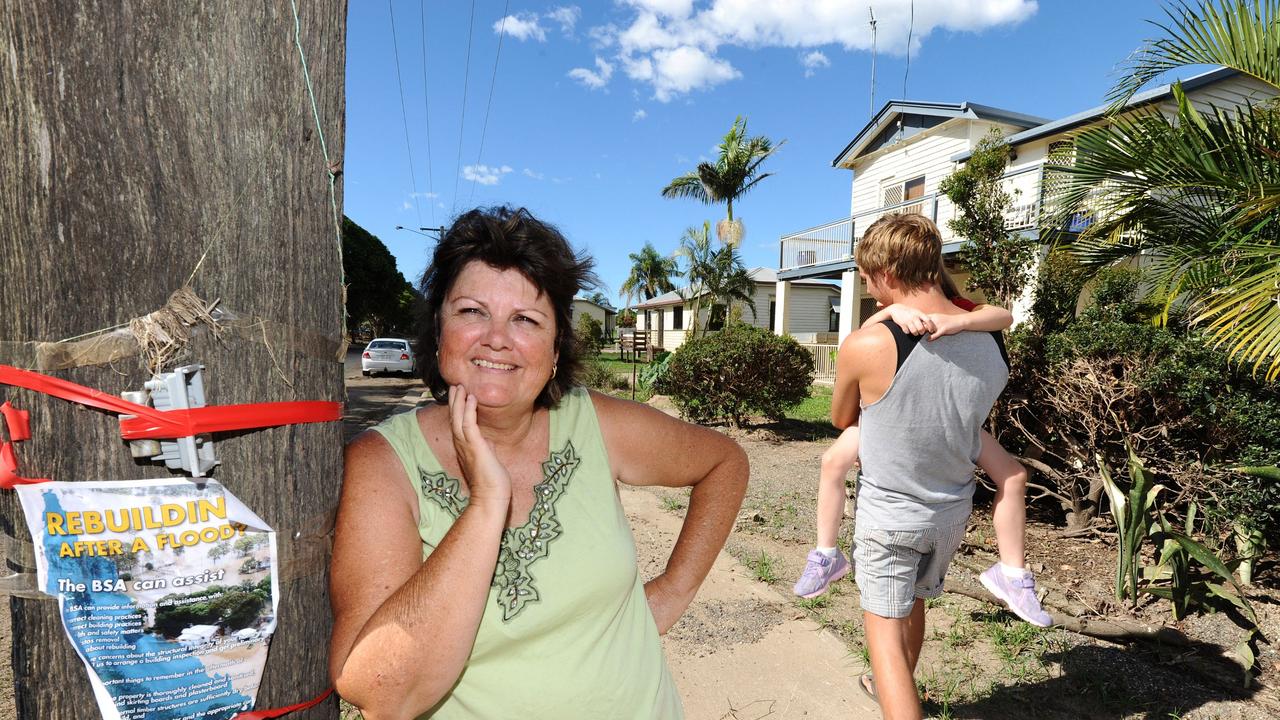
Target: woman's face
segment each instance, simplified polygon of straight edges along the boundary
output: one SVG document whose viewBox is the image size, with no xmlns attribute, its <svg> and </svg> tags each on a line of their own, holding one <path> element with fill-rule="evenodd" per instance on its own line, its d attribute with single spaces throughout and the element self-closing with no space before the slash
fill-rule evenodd
<svg viewBox="0 0 1280 720">
<path fill-rule="evenodd" d="M 555 318 L 552 303 L 521 273 L 515 269 L 499 270 L 479 261 L 473 261 L 464 266 L 447 295 L 441 309 L 439 356 L 440 374 L 449 385 L 459 384 L 476 397 L 479 406 L 491 408 L 532 405 L 550 378 L 557 359 Z"/>
</svg>

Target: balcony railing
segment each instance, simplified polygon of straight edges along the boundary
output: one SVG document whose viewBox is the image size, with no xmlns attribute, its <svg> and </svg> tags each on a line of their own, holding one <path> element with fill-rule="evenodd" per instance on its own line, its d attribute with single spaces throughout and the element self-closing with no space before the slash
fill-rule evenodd
<svg viewBox="0 0 1280 720">
<path fill-rule="evenodd" d="M 958 239 L 947 225 L 947 221 L 955 217 L 957 211 L 947 197 L 934 193 L 923 197 L 859 213 L 802 231 L 783 236 L 780 240 L 779 269 L 786 270 L 847 260 L 853 257 L 854 247 L 866 229 L 877 220 L 888 214 L 919 213 L 933 220 L 939 227 L 944 243 Z M 1007 230 L 1021 230 L 1036 227 L 1040 217 L 1042 168 L 1036 166 L 1008 174 L 1002 178 L 1002 188 L 1011 195 L 1012 204 L 1005 214 Z"/>
</svg>

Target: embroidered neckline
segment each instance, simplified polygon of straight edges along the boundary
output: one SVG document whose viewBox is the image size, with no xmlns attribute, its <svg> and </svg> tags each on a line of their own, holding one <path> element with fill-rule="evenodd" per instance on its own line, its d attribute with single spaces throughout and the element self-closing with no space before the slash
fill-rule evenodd
<svg viewBox="0 0 1280 720">
<path fill-rule="evenodd" d="M 561 536 L 563 529 L 556 515 L 556 502 L 563 494 L 581 460 L 571 441 L 567 440 L 561 452 L 553 451 L 542 466 L 544 480 L 533 488 L 534 504 L 525 523 L 517 527 L 504 529 L 492 586 L 498 588 L 496 602 L 503 612 L 503 622 L 509 622 L 522 612 L 527 605 L 541 599 L 531 572 L 534 562 L 548 556 L 550 544 Z M 461 482 L 443 472 L 431 473 L 420 470 L 422 496 L 431 500 L 455 520 L 467 506 L 469 498 L 461 495 Z"/>
</svg>

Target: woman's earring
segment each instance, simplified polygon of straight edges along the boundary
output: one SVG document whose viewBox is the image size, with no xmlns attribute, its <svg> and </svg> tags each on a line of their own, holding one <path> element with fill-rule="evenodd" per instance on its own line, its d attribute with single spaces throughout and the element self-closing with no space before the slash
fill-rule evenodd
<svg viewBox="0 0 1280 720">
<path fill-rule="evenodd" d="M 550 379 L 554 379 L 556 376 L 558 368 L 558 363 L 557 365 L 553 365 L 553 370 Z"/>
</svg>

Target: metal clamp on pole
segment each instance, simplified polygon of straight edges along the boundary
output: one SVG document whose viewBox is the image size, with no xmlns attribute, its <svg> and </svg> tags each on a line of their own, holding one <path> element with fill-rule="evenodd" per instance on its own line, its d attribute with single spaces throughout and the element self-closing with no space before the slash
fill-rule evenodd
<svg viewBox="0 0 1280 720">
<path fill-rule="evenodd" d="M 204 407 L 206 403 L 202 377 L 203 365 L 180 366 L 172 372 L 158 374 L 144 384 L 144 390 L 121 392 L 122 399 L 141 405 L 149 405 L 160 411 L 181 410 Z M 131 456 L 163 463 L 172 470 L 180 469 L 195 477 L 202 477 L 218 463 L 211 436 L 203 434 L 167 440 L 145 439 L 128 441 Z M 134 415 L 121 415 L 120 420 L 131 419 Z"/>
</svg>

